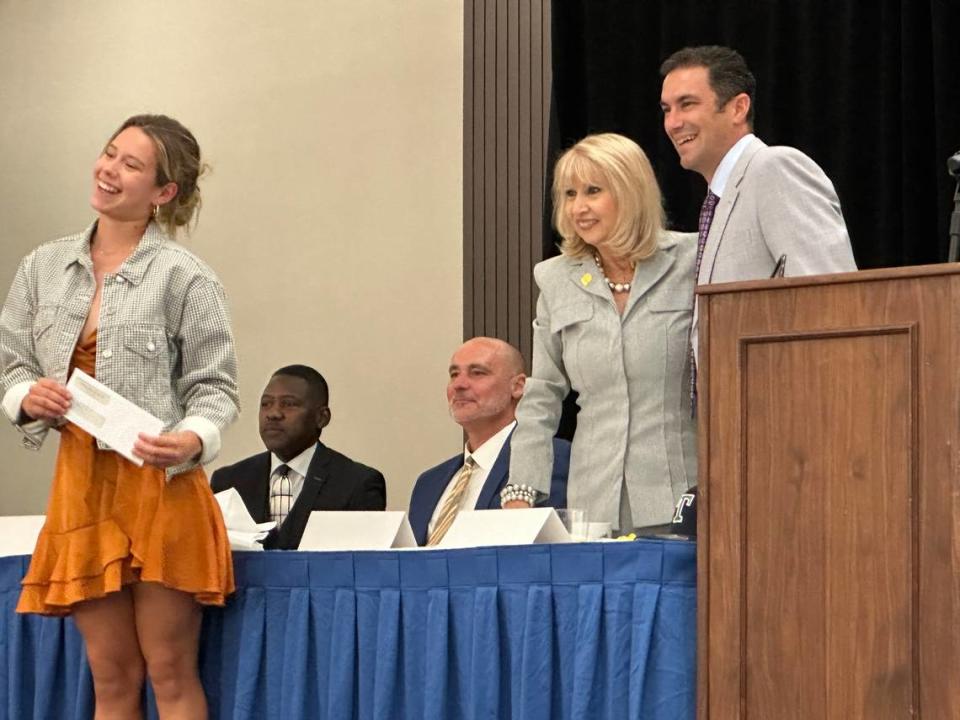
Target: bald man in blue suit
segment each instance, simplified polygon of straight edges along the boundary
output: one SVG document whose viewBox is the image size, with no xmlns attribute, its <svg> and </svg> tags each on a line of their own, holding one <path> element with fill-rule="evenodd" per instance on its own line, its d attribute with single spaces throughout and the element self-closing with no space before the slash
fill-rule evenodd
<svg viewBox="0 0 960 720">
<path fill-rule="evenodd" d="M 499 339 L 479 337 L 465 342 L 451 357 L 447 390 L 449 411 L 454 420 L 464 429 L 466 440 L 464 451 L 420 474 L 413 490 L 408 517 L 419 545 L 438 542 L 443 531 L 437 528 L 439 516 L 455 489 L 468 456 L 475 466 L 456 505 L 458 509 L 500 509 L 500 490 L 507 484 L 510 456 L 510 439 L 516 425 L 515 410 L 523 391 L 525 380 L 522 357 L 516 348 Z M 554 439 L 554 465 L 548 504 L 554 507 L 564 507 L 566 502 L 566 483 L 569 464 L 570 442 Z M 513 482 L 524 482 L 521 477 Z"/>
</svg>

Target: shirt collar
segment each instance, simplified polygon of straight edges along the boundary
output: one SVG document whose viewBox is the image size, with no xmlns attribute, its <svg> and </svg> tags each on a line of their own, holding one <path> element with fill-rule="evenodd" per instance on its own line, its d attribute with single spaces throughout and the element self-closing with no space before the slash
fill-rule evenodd
<svg viewBox="0 0 960 720">
<path fill-rule="evenodd" d="M 464 459 L 471 455 L 479 468 L 489 471 L 499 456 L 505 442 L 516 425 L 516 419 L 507 425 L 491 437 L 475 450 L 471 453 L 465 445 L 464 448 Z"/>
<path fill-rule="evenodd" d="M 150 221 L 147 226 L 144 233 L 134 251 L 123 263 L 116 273 L 132 284 L 136 285 L 140 283 L 147 268 L 158 251 L 168 238 L 156 222 Z M 66 266 L 75 263 L 92 270 L 92 258 L 90 250 L 90 243 L 97 226 L 96 220 L 79 236 L 74 246 L 74 250 L 68 258 Z"/>
<path fill-rule="evenodd" d="M 286 463 L 279 459 L 275 454 L 271 452 L 271 477 L 279 465 L 286 464 L 289 468 L 297 473 L 302 477 L 306 478 L 317 446 L 314 442 L 306 449 Z"/>
<path fill-rule="evenodd" d="M 727 182 L 734 167 L 747 146 L 756 136 L 752 133 L 748 133 L 734 144 L 728 151 L 718 166 L 709 187 L 712 192 L 719 197 L 722 197 Z"/>
</svg>

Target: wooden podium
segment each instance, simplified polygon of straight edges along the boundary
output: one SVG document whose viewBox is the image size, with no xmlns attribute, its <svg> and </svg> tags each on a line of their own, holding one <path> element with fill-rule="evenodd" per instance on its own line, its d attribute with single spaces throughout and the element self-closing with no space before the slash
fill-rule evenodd
<svg viewBox="0 0 960 720">
<path fill-rule="evenodd" d="M 706 720 L 960 720 L 960 265 L 951 264 L 699 287 L 699 378 L 698 719 Z"/>
</svg>

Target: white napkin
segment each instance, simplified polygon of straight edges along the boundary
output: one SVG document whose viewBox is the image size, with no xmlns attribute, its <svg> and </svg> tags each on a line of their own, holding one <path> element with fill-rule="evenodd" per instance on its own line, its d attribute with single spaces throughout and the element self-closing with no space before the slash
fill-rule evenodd
<svg viewBox="0 0 960 720">
<path fill-rule="evenodd" d="M 256 551 L 263 550 L 262 542 L 276 524 L 274 520 L 262 523 L 255 523 L 238 492 L 235 488 L 229 488 L 214 495 L 221 509 L 231 549 L 236 550 Z"/>
</svg>

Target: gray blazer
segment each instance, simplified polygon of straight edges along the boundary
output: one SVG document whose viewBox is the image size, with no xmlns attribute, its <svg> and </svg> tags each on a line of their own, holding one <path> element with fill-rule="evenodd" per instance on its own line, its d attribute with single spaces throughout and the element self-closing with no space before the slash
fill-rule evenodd
<svg viewBox="0 0 960 720">
<path fill-rule="evenodd" d="M 832 182 L 814 161 L 799 150 L 783 146 L 770 147 L 759 139 L 754 139 L 743 152 L 733 169 L 717 206 L 705 248 L 697 284 L 716 283 L 768 278 L 781 254 L 787 254 L 786 275 L 807 275 L 853 271 L 857 270 L 839 201 Z M 698 325 L 695 314 L 694 335 Z"/>
<path fill-rule="evenodd" d="M 540 291 L 534 328 L 533 369 L 517 411 L 518 425 L 513 435 L 509 476 L 513 482 L 530 484 L 545 493 L 549 490 L 553 459 L 551 438 L 559 425 L 562 401 L 571 388 L 579 393 L 580 412 L 571 451 L 567 507 L 587 509 L 589 521 L 608 521 L 619 526 L 620 493 L 625 479 L 635 527 L 670 522 L 677 498 L 696 481 L 696 439 L 690 404 L 689 336 L 693 301 L 693 281 L 697 240 L 694 234 L 664 233 L 658 253 L 637 265 L 630 296 L 622 316 L 618 313 L 611 294 L 592 258 L 555 257 L 536 265 L 534 275 Z"/>
</svg>

